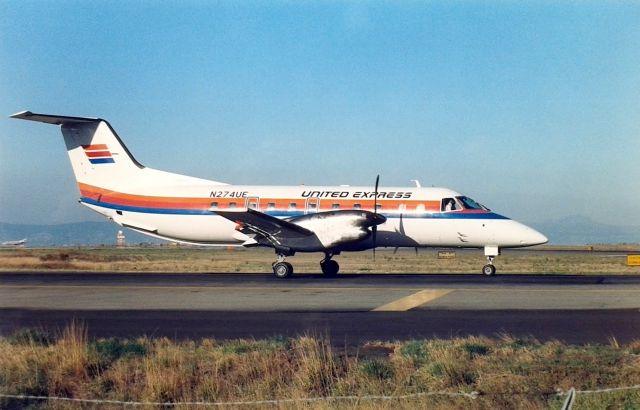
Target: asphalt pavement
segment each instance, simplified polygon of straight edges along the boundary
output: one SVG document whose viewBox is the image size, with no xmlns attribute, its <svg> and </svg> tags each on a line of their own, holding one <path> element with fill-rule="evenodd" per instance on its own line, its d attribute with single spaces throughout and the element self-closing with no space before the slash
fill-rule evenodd
<svg viewBox="0 0 640 410">
<path fill-rule="evenodd" d="M 304 334 L 327 335 L 338 345 L 353 345 L 370 340 L 400 340 L 437 337 L 444 338 L 473 335 L 522 337 L 543 340 L 557 339 L 570 343 L 607 343 L 614 339 L 621 343 L 640 338 L 640 276 L 598 275 L 500 275 L 493 277 L 458 274 L 392 274 L 342 275 L 329 279 L 316 275 L 296 275 L 288 280 L 278 280 L 267 274 L 235 274 L 99 273 L 91 272 L 57 273 L 0 272 L 0 334 L 7 335 L 21 328 L 32 327 L 58 331 L 74 319 L 86 323 L 91 337 L 165 336 L 178 339 L 209 337 L 224 339 L 299 335 Z"/>
</svg>

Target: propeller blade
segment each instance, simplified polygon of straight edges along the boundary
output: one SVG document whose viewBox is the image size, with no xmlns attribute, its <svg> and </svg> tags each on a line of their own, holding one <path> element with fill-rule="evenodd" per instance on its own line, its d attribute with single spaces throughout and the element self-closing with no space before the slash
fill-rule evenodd
<svg viewBox="0 0 640 410">
<path fill-rule="evenodd" d="M 377 196 L 378 192 L 379 180 L 380 176 L 378 175 L 377 175 L 375 184 L 374 195 L 374 214 L 377 213 Z"/>
<path fill-rule="evenodd" d="M 375 261 L 376 250 L 377 242 L 377 224 L 372 226 L 372 230 L 373 252 L 373 260 Z M 377 215 L 377 196 L 378 192 L 379 182 L 380 175 L 378 174 L 376 178 L 374 192 L 374 212 L 373 210 L 374 215 Z"/>
</svg>

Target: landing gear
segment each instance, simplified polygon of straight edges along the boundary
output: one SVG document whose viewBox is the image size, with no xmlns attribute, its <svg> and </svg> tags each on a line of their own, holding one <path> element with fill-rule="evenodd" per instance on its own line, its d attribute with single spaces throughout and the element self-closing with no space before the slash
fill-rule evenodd
<svg viewBox="0 0 640 410">
<path fill-rule="evenodd" d="M 493 263 L 495 256 L 499 255 L 500 251 L 498 247 L 492 246 L 485 246 L 485 255 L 489 264 L 484 265 L 482 269 L 482 274 L 486 276 L 494 276 L 496 272 L 496 268 Z"/>
<path fill-rule="evenodd" d="M 482 273 L 487 276 L 491 276 L 495 275 L 496 271 L 496 269 L 494 265 L 493 266 L 492 261 L 489 262 L 491 263 L 484 265 L 484 267 L 482 269 Z"/>
<path fill-rule="evenodd" d="M 333 277 L 337 275 L 339 271 L 339 265 L 336 261 L 332 260 L 333 254 L 326 254 L 325 258 L 320 263 L 321 270 L 325 277 Z"/>
<path fill-rule="evenodd" d="M 284 252 L 280 253 L 278 253 L 277 261 L 272 264 L 274 276 L 279 279 L 286 279 L 293 275 L 294 271 L 293 266 L 284 260 L 288 256 L 292 256 L 292 253 L 288 253 Z M 339 271 L 339 264 L 331 258 L 339 253 L 335 253 L 326 253 L 324 258 L 320 263 L 321 270 L 325 277 L 333 277 L 337 275 Z"/>
<path fill-rule="evenodd" d="M 290 277 L 294 273 L 293 266 L 289 263 L 284 261 L 286 255 L 280 254 L 278 256 L 278 261 L 272 265 L 274 274 L 276 278 L 280 279 L 284 279 Z"/>
</svg>

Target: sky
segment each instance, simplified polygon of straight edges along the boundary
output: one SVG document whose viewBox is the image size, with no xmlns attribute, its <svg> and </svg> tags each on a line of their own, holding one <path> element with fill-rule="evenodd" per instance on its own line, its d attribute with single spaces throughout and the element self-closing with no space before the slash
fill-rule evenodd
<svg viewBox="0 0 640 410">
<path fill-rule="evenodd" d="M 300 1 L 0 1 L 0 223 L 60 223 L 102 219 L 77 203 L 78 193 L 59 130 L 55 126 L 9 119 L 10 114 L 23 110 L 62 115 L 106 118 L 141 163 L 154 168 L 236 184 L 372 185 L 379 173 L 382 186 L 411 186 L 416 178 L 425 186 L 444 186 L 466 194 L 498 212 L 530 224 L 581 215 L 606 224 L 640 226 L 640 2 L 552 1 L 431 1 Z"/>
</svg>

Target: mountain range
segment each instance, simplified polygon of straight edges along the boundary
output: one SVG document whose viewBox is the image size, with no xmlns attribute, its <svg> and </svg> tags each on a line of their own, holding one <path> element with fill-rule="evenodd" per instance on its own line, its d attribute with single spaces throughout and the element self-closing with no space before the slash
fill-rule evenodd
<svg viewBox="0 0 640 410">
<path fill-rule="evenodd" d="M 50 246 L 89 246 L 114 245 L 117 232 L 123 229 L 128 244 L 159 244 L 165 242 L 120 227 L 110 222 L 82 222 L 51 225 L 39 225 L 0 223 L 0 242 L 28 238 L 27 246 L 43 247 Z M 640 226 L 618 226 L 599 223 L 583 216 L 571 216 L 559 220 L 530 224 L 536 229 L 545 234 L 549 239 L 551 244 L 601 244 L 624 243 L 640 243 Z"/>
<path fill-rule="evenodd" d="M 0 242 L 27 238 L 27 246 L 32 247 L 65 246 L 88 246 L 115 245 L 117 232 L 122 229 L 126 237 L 126 243 L 131 244 L 150 243 L 157 244 L 165 242 L 121 227 L 113 223 L 105 221 L 106 222 L 87 222 L 67 223 L 51 225 L 20 224 L 0 223 Z"/>
</svg>

